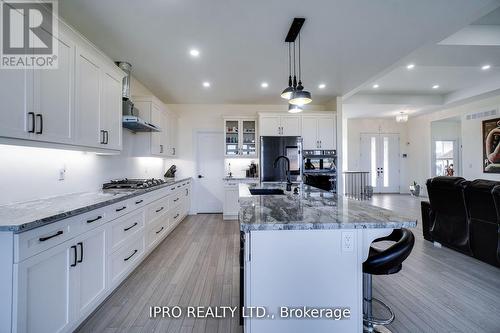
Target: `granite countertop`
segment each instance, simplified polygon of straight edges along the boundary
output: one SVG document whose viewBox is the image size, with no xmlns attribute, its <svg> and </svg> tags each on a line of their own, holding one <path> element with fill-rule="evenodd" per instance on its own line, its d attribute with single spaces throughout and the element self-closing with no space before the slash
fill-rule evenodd
<svg viewBox="0 0 500 333">
<path fill-rule="evenodd" d="M 239 184 L 239 195 L 240 209 L 239 213 L 240 229 L 245 232 L 256 230 L 297 230 L 330 229 L 384 228 L 411 228 L 416 226 L 416 220 L 399 215 L 389 210 L 374 206 L 366 202 L 350 199 L 307 185 L 299 185 L 299 194 L 285 191 L 285 195 L 251 195 L 249 188 L 279 188 L 284 189 L 285 184 L 269 183 L 261 183 L 259 184 Z"/>
<path fill-rule="evenodd" d="M 259 178 L 257 177 L 227 177 L 229 176 L 225 177 L 224 176 L 223 180 L 229 180 L 242 181 L 240 180 L 247 181 L 259 181 Z"/>
<path fill-rule="evenodd" d="M 11 204 L 0 206 L 0 231 L 12 231 L 16 233 L 22 232 L 90 211 L 150 192 L 190 179 L 191 178 L 183 178 L 181 179 L 168 179 L 164 184 L 150 188 L 134 190 L 108 190 L 93 192 L 76 193 L 31 201 Z"/>
</svg>

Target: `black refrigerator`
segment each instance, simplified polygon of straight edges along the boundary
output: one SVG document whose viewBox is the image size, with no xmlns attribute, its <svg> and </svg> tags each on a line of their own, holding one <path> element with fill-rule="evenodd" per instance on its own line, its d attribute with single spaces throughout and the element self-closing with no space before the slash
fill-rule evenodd
<svg viewBox="0 0 500 333">
<path fill-rule="evenodd" d="M 292 181 L 297 181 L 297 179 L 300 175 L 302 143 L 302 138 L 297 136 L 260 136 L 260 177 L 262 182 L 271 182 L 286 181 L 286 163 L 284 159 L 280 159 L 275 169 L 273 163 L 277 157 L 282 155 L 288 157 L 290 161 L 290 173 Z"/>
</svg>

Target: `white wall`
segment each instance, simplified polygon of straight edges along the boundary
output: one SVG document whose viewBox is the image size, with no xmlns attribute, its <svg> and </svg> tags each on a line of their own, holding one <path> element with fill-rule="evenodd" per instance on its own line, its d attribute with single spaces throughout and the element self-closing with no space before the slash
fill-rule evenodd
<svg viewBox="0 0 500 333">
<path fill-rule="evenodd" d="M 360 137 L 362 133 L 396 133 L 400 135 L 400 189 L 401 193 L 408 193 L 408 188 L 406 180 L 407 178 L 406 172 L 408 168 L 408 158 L 403 158 L 402 155 L 408 152 L 407 140 L 408 138 L 408 129 L 406 123 L 397 123 L 395 120 L 386 118 L 353 118 L 347 120 L 347 135 L 348 139 L 347 156 L 347 166 L 348 170 L 353 170 L 370 171 L 368 170 L 361 170 L 360 153 Z"/>
<path fill-rule="evenodd" d="M 99 190 L 103 183 L 112 179 L 128 177 L 143 178 L 162 178 L 164 173 L 170 162 L 161 158 L 151 157 L 130 157 L 134 136 L 124 128 L 123 133 L 123 152 L 119 155 L 99 155 L 92 153 L 66 150 L 0 145 L 0 173 L 1 177 L 0 186 L 0 205 L 10 203 L 26 201 L 64 194 Z M 132 94 L 151 95 L 148 89 L 134 79 L 131 84 Z M 66 168 L 66 174 L 64 182 L 59 180 L 59 170 Z M 147 135 L 146 133 L 136 135 Z"/>
<path fill-rule="evenodd" d="M 482 156 L 483 151 L 482 142 L 482 121 L 489 118 L 483 118 L 472 120 L 466 120 L 465 117 L 468 114 L 500 108 L 500 95 L 498 95 L 462 105 L 441 110 L 427 115 L 411 118 L 408 123 L 409 157 L 409 168 L 407 182 L 415 180 L 422 185 L 425 191 L 425 181 L 431 177 L 431 122 L 457 116 L 461 118 L 461 135 L 462 149 L 461 153 L 462 161 L 462 176 L 467 179 L 471 180 L 481 178 L 483 179 L 500 180 L 500 174 L 493 174 L 483 173 L 482 168 L 483 159 Z M 498 115 L 492 118 L 499 117 Z"/>
</svg>

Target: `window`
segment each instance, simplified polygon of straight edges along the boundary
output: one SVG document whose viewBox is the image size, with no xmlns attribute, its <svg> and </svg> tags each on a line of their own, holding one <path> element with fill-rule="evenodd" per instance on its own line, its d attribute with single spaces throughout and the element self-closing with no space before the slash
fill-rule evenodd
<svg viewBox="0 0 500 333">
<path fill-rule="evenodd" d="M 454 164 L 455 156 L 455 141 L 435 141 L 435 176 L 451 176 L 455 175 L 455 162 Z"/>
</svg>

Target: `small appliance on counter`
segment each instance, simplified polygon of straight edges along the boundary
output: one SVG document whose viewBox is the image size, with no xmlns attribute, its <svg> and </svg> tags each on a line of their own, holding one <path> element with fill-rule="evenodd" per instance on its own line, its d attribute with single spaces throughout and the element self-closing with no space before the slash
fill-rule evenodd
<svg viewBox="0 0 500 333">
<path fill-rule="evenodd" d="M 335 193 L 336 189 L 337 176 L 336 165 L 336 150 L 304 150 L 302 163 L 303 165 L 303 178 L 305 184 L 317 187 L 318 188 Z"/>
<path fill-rule="evenodd" d="M 131 190 L 148 188 L 158 186 L 163 184 L 166 182 L 162 179 L 153 179 L 155 178 L 148 179 L 129 179 L 125 178 L 123 179 L 112 180 L 108 183 L 104 183 L 102 187 L 104 191 L 105 190 Z"/>
<path fill-rule="evenodd" d="M 173 178 L 175 177 L 176 169 L 176 165 L 172 165 L 166 172 L 164 176 L 166 178 Z"/>
<path fill-rule="evenodd" d="M 257 166 L 254 161 L 251 161 L 250 166 L 249 164 L 249 169 L 246 170 L 246 177 L 249 178 L 257 178 L 258 176 L 257 170 Z"/>
</svg>

